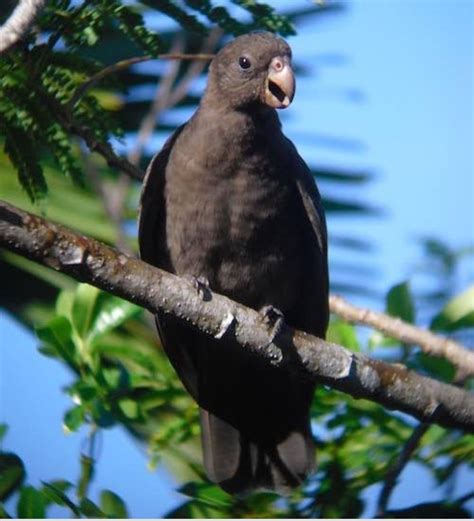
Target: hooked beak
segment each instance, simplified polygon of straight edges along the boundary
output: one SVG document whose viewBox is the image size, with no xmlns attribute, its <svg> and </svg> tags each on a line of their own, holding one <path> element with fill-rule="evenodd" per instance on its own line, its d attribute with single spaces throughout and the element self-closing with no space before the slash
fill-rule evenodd
<svg viewBox="0 0 474 521">
<path fill-rule="evenodd" d="M 289 57 L 285 57 L 277 56 L 271 61 L 265 85 L 264 103 L 273 108 L 287 108 L 293 100 L 295 89 L 295 80 Z"/>
</svg>

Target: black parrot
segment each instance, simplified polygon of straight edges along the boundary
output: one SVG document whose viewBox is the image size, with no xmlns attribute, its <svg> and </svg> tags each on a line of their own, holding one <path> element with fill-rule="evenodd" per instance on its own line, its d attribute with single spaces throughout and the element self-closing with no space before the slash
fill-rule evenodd
<svg viewBox="0 0 474 521">
<path fill-rule="evenodd" d="M 270 306 L 282 311 L 287 323 L 296 328 L 324 338 L 328 321 L 328 281 L 326 224 L 319 193 L 309 169 L 292 144 L 284 135 L 275 108 L 286 108 L 291 103 L 295 89 L 290 48 L 284 40 L 270 33 L 260 32 L 240 36 L 225 46 L 211 62 L 207 87 L 198 109 L 189 121 L 174 133 L 149 165 L 142 193 L 139 238 L 141 256 L 144 261 L 173 273 L 207 279 L 211 289 L 257 310 Z M 168 356 L 188 391 L 200 406 L 204 462 L 209 478 L 231 494 L 260 488 L 284 491 L 299 484 L 314 469 L 315 458 L 310 425 L 309 409 L 314 391 L 314 384 L 258 360 L 225 337 L 222 341 L 211 338 L 172 316 L 160 314 L 155 318 L 161 339 Z"/>
</svg>

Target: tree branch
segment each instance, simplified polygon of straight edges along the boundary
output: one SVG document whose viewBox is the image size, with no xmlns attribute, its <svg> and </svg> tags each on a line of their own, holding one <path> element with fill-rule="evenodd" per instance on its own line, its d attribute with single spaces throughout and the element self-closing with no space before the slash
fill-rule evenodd
<svg viewBox="0 0 474 521">
<path fill-rule="evenodd" d="M 378 500 L 376 517 L 384 517 L 386 513 L 387 508 L 390 497 L 397 483 L 397 480 L 403 470 L 416 450 L 423 436 L 430 426 L 428 423 L 420 423 L 413 431 L 411 435 L 406 442 L 402 450 L 395 461 L 393 465 L 388 472 Z"/>
<path fill-rule="evenodd" d="M 450 361 L 466 375 L 474 375 L 474 353 L 453 340 L 435 334 L 428 330 L 425 330 L 391 316 L 367 309 L 355 307 L 339 296 L 332 295 L 330 299 L 330 308 L 332 312 L 340 316 L 349 322 L 362 324 L 370 326 L 406 344 L 416 344 L 427 354 L 438 357 L 443 357 Z"/>
<path fill-rule="evenodd" d="M 0 245 L 12 251 L 135 303 L 155 313 L 159 310 L 172 314 L 209 335 L 220 338 L 226 335 L 232 336 L 242 347 L 267 360 L 270 364 L 300 373 L 301 377 L 325 384 L 358 398 L 365 398 L 415 416 L 422 421 L 474 432 L 474 397 L 468 392 L 417 374 L 398 364 L 389 364 L 351 352 L 342 347 L 285 326 L 275 340 L 260 314 L 218 294 L 213 294 L 211 300 L 203 301 L 189 282 L 124 254 L 97 241 L 78 234 L 71 230 L 19 209 L 5 202 L 0 202 Z"/>
<path fill-rule="evenodd" d="M 20 0 L 20 1 L 8 19 L 0 28 L 0 54 L 6 52 L 14 45 L 20 41 L 27 33 L 37 16 L 44 6 L 46 0 Z"/>
<path fill-rule="evenodd" d="M 152 134 L 160 113 L 167 105 L 169 95 L 178 74 L 180 66 L 179 61 L 175 60 L 170 62 L 167 72 L 158 84 L 150 108 L 141 121 L 139 127 L 136 141 L 134 147 L 128 155 L 127 159 L 133 164 L 138 166 L 141 158 L 143 149 L 146 143 Z M 175 39 L 172 45 L 171 51 L 173 54 L 183 52 L 185 41 L 180 33 Z"/>
<path fill-rule="evenodd" d="M 187 60 L 210 61 L 215 56 L 212 54 L 194 54 L 172 53 L 168 53 L 166 54 L 159 54 L 155 56 L 147 55 L 139 57 L 135 57 L 119 61 L 104 68 L 92 76 L 78 87 L 68 103 L 69 110 L 70 108 L 71 110 L 87 90 L 96 84 L 106 76 L 125 69 L 135 64 L 147 61 L 159 59 L 172 60 Z"/>
</svg>

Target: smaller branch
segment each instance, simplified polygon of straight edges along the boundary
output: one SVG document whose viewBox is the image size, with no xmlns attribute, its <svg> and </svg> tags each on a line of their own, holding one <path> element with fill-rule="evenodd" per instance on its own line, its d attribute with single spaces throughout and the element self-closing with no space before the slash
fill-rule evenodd
<svg viewBox="0 0 474 521">
<path fill-rule="evenodd" d="M 147 61 L 159 59 L 170 60 L 193 60 L 210 61 L 215 56 L 212 54 L 194 54 L 172 53 L 168 53 L 166 54 L 160 54 L 156 56 L 147 55 L 140 57 L 136 57 L 120 61 L 114 64 L 108 66 L 98 72 L 78 87 L 68 104 L 69 109 L 73 108 L 86 91 L 106 76 L 127 68 L 135 64 Z"/>
<path fill-rule="evenodd" d="M 427 354 L 438 357 L 444 357 L 462 371 L 464 375 L 474 375 L 474 352 L 455 341 L 405 322 L 400 319 L 375 311 L 354 306 L 346 301 L 341 296 L 331 295 L 330 300 L 330 308 L 333 313 L 352 323 L 357 323 L 370 326 L 379 331 L 406 344 L 416 344 Z"/>
<path fill-rule="evenodd" d="M 154 97 L 149 110 L 142 120 L 139 127 L 137 139 L 134 147 L 128 156 L 128 160 L 133 164 L 138 166 L 141 158 L 143 149 L 152 134 L 160 112 L 166 107 L 170 93 L 179 71 L 180 62 L 175 60 L 170 62 L 167 72 L 157 86 Z M 172 53 L 180 53 L 184 48 L 184 39 L 180 36 L 178 36 L 172 46 Z"/>
<path fill-rule="evenodd" d="M 71 121 L 67 116 L 63 121 L 63 125 L 72 133 L 82 138 L 85 142 L 90 150 L 98 153 L 103 156 L 107 163 L 110 167 L 119 169 L 138 181 L 142 181 L 144 177 L 144 172 L 139 168 L 132 164 L 126 159 L 115 154 L 111 146 L 108 142 L 102 142 L 97 140 L 89 128 L 80 126 Z"/>
<path fill-rule="evenodd" d="M 191 64 L 186 73 L 171 93 L 170 98 L 168 102 L 168 106 L 173 106 L 180 102 L 186 95 L 192 81 L 202 73 L 206 65 L 206 62 L 196 60 Z M 202 54 L 206 55 L 215 48 L 223 34 L 221 27 L 215 27 L 211 32 L 203 45 Z"/>
<path fill-rule="evenodd" d="M 8 19 L 0 28 L 0 54 L 7 51 L 24 37 L 27 33 L 45 4 L 45 0 L 21 0 Z"/>
<path fill-rule="evenodd" d="M 143 119 L 141 123 L 135 147 L 129 155 L 128 158 L 131 163 L 138 165 L 140 160 L 143 149 L 146 143 L 150 137 L 161 113 L 168 108 L 174 106 L 182 100 L 186 95 L 193 80 L 201 74 L 207 64 L 204 60 L 194 60 L 188 68 L 181 79 L 173 89 L 179 70 L 179 61 L 173 61 L 168 71 L 156 89 L 154 98 L 149 111 Z M 202 51 L 198 56 L 214 56 L 210 53 L 215 47 L 222 35 L 222 30 L 219 28 L 214 28 L 203 44 Z M 184 41 L 178 40 L 175 45 L 170 54 L 174 56 L 181 54 L 181 51 Z"/>
<path fill-rule="evenodd" d="M 474 491 L 472 491 L 462 496 L 455 501 L 456 503 L 461 504 L 462 504 L 473 499 L 474 499 Z"/>
<path fill-rule="evenodd" d="M 418 447 L 421 439 L 431 425 L 424 423 L 420 423 L 415 429 L 407 441 L 398 457 L 388 472 L 378 500 L 377 511 L 377 517 L 384 517 L 386 513 L 387 508 L 390 497 L 397 483 L 398 478 L 405 467 L 408 463 L 411 457 Z"/>
<path fill-rule="evenodd" d="M 121 206 L 117 207 L 115 198 L 111 196 L 106 188 L 104 180 L 98 171 L 95 164 L 92 161 L 89 155 L 83 154 L 83 158 L 85 166 L 85 171 L 96 194 L 102 203 L 105 212 L 112 224 L 116 232 L 116 244 L 119 249 L 129 254 L 134 254 L 128 242 L 122 226 L 121 217 Z"/>
</svg>

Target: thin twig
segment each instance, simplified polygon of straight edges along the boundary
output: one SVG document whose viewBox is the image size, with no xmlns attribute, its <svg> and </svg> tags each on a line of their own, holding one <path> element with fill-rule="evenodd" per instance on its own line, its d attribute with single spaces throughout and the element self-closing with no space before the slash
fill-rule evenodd
<svg viewBox="0 0 474 521">
<path fill-rule="evenodd" d="M 176 86 L 173 86 L 179 71 L 179 61 L 173 62 L 164 78 L 156 89 L 154 99 L 150 110 L 144 118 L 141 123 L 135 147 L 128 158 L 131 163 L 138 165 L 143 148 L 150 137 L 156 124 L 159 119 L 161 112 L 179 103 L 187 94 L 192 81 L 202 73 L 207 64 L 205 60 L 194 60 Z M 219 28 L 214 28 L 204 42 L 200 55 L 207 56 L 214 49 L 222 35 L 222 30 Z M 171 55 L 180 55 L 179 48 L 185 43 L 179 40 L 180 44 L 176 43 L 178 49 L 172 49 Z"/>
<path fill-rule="evenodd" d="M 445 358 L 461 369 L 464 375 L 474 375 L 474 352 L 455 341 L 408 323 L 400 319 L 375 311 L 354 306 L 346 301 L 341 296 L 331 295 L 330 300 L 330 307 L 331 311 L 349 322 L 367 325 L 405 344 L 416 344 L 426 353 L 433 356 Z"/>
<path fill-rule="evenodd" d="M 133 65 L 141 62 L 159 59 L 170 60 L 197 60 L 210 61 L 215 56 L 211 54 L 193 54 L 171 53 L 167 53 L 154 56 L 148 55 L 122 60 L 114 64 L 109 65 L 95 74 L 78 87 L 68 103 L 68 108 L 71 110 L 76 104 L 85 92 L 88 89 L 104 78 L 106 76 L 124 69 L 128 68 Z"/>
<path fill-rule="evenodd" d="M 202 73 L 207 64 L 205 61 L 196 61 L 198 60 L 192 62 L 186 73 L 170 94 L 170 98 L 168 102 L 168 106 L 173 106 L 180 102 L 187 94 L 192 81 Z M 203 55 L 209 55 L 214 56 L 210 54 L 215 48 L 224 33 L 220 27 L 213 28 L 203 45 L 202 52 Z"/>
<path fill-rule="evenodd" d="M 384 517 L 386 512 L 390 497 L 397 483 L 398 478 L 413 454 L 416 450 L 423 436 L 431 425 L 427 423 L 420 423 L 413 431 L 411 435 L 406 442 L 398 457 L 392 466 L 388 471 L 378 500 L 377 511 L 377 517 Z"/>
<path fill-rule="evenodd" d="M 462 504 L 472 499 L 474 499 L 474 491 L 472 491 L 462 496 L 455 501 L 455 503 Z"/>
<path fill-rule="evenodd" d="M 224 296 L 213 293 L 211 299 L 203 300 L 188 281 L 147 264 L 92 239 L 78 234 L 69 229 L 27 212 L 5 202 L 0 202 L 0 246 L 125 299 L 145 308 L 155 314 L 160 311 L 186 321 L 206 335 L 219 338 L 228 334 L 242 349 L 246 349 L 275 367 L 296 373 L 298 378 L 306 378 L 329 386 L 358 398 L 364 398 L 415 416 L 422 421 L 474 432 L 474 395 L 464 390 L 420 375 L 399 364 L 391 364 L 372 359 L 284 325 L 276 339 L 261 314 Z"/>
<path fill-rule="evenodd" d="M 138 166 L 144 146 L 152 134 L 160 112 L 167 107 L 170 93 L 179 71 L 180 63 L 178 60 L 172 60 L 164 77 L 158 84 L 155 93 L 150 109 L 141 121 L 135 145 L 133 149 L 128 156 L 128 160 L 133 164 Z M 185 42 L 182 35 L 178 35 L 172 46 L 172 54 L 180 54 L 184 48 Z"/>
<path fill-rule="evenodd" d="M 3 53 L 7 51 L 14 45 L 24 38 L 45 4 L 45 0 L 20 0 L 20 1 L 8 19 L 0 28 L 0 53 Z"/>
<path fill-rule="evenodd" d="M 98 171 L 90 156 L 83 154 L 83 158 L 85 166 L 85 171 L 91 183 L 92 187 L 102 203 L 105 212 L 116 231 L 116 244 L 119 249 L 129 254 L 134 254 L 128 242 L 122 226 L 121 217 L 121 207 L 117 207 L 116 204 L 115 198 L 111 197 L 109 192 L 104 185 L 104 180 Z"/>
</svg>

